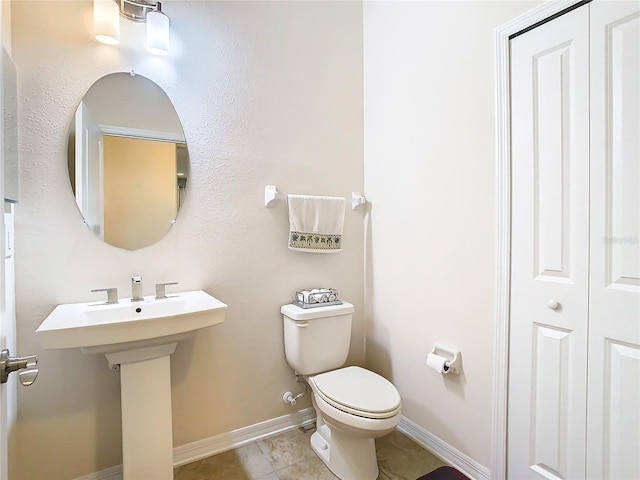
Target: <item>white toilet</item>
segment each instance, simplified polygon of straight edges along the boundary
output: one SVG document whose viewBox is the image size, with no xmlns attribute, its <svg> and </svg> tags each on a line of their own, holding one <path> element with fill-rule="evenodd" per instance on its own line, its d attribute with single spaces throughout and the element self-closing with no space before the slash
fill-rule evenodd
<svg viewBox="0 0 640 480">
<path fill-rule="evenodd" d="M 401 398 L 394 385 L 376 373 L 354 366 L 340 368 L 346 361 L 350 344 L 353 305 L 344 301 L 344 304 L 304 309 L 292 304 L 282 306 L 285 352 L 288 363 L 297 373 L 303 375 L 313 391 L 313 403 L 317 417 L 317 431 L 311 436 L 311 446 L 315 452 L 334 474 L 343 480 L 376 480 L 379 474 L 377 463 L 374 439 L 390 433 L 399 424 L 401 413 Z"/>
</svg>

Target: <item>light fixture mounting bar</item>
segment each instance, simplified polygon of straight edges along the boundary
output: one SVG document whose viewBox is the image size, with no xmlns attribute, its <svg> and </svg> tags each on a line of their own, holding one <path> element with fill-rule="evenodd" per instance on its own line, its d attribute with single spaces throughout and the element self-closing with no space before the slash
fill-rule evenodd
<svg viewBox="0 0 640 480">
<path fill-rule="evenodd" d="M 154 11 L 161 11 L 160 2 L 153 2 L 145 0 L 118 0 L 120 8 L 120 15 L 132 21 L 139 22 L 145 22 L 148 13 Z"/>
</svg>

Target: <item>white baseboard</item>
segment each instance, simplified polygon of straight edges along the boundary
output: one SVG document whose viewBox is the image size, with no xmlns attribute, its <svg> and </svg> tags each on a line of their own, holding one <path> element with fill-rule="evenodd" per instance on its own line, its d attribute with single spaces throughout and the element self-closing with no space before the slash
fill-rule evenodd
<svg viewBox="0 0 640 480">
<path fill-rule="evenodd" d="M 228 432 L 217 435 L 173 448 L 175 467 L 189 463 L 226 451 L 302 426 L 307 426 L 315 421 L 315 412 L 313 408 L 308 408 L 303 410 Z M 403 416 L 398 427 L 400 431 L 447 463 L 457 468 L 464 473 L 474 479 L 481 480 L 491 480 L 490 471 L 437 437 Z M 74 479 L 76 480 L 122 480 L 122 466 L 118 465 Z"/>
<path fill-rule="evenodd" d="M 315 421 L 315 410 L 310 407 L 303 410 L 228 432 L 180 446 L 174 448 L 174 467 L 189 463 L 263 439 L 300 426 L 305 426 Z"/>
<path fill-rule="evenodd" d="M 456 468 L 473 479 L 480 480 L 490 480 L 491 476 L 490 470 L 467 456 L 410 420 L 403 416 L 397 429 L 450 465 Z"/>
<path fill-rule="evenodd" d="M 189 463 L 226 451 L 302 426 L 307 426 L 315 421 L 315 411 L 311 407 L 296 412 L 235 430 L 234 430 L 173 448 L 174 467 Z M 112 467 L 77 478 L 74 480 L 122 480 L 122 464 Z"/>
<path fill-rule="evenodd" d="M 91 473 L 75 479 L 73 480 L 123 480 L 123 476 L 122 465 L 117 465 L 100 471 Z"/>
</svg>

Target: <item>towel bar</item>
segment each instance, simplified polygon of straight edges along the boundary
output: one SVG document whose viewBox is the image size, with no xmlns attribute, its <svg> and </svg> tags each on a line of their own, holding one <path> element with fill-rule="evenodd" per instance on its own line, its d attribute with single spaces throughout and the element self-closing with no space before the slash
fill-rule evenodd
<svg viewBox="0 0 640 480">
<path fill-rule="evenodd" d="M 277 200 L 282 199 L 286 199 L 287 195 L 278 192 L 275 185 L 265 185 L 265 207 L 271 208 L 275 206 Z M 366 204 L 366 197 L 358 192 L 353 192 L 350 198 L 347 197 L 347 200 L 351 200 L 351 205 L 353 210 L 357 209 L 360 206 Z"/>
</svg>

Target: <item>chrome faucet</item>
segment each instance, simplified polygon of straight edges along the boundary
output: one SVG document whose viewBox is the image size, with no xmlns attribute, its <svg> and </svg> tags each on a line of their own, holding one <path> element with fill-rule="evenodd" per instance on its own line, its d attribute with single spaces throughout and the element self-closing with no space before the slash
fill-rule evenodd
<svg viewBox="0 0 640 480">
<path fill-rule="evenodd" d="M 131 278 L 132 282 L 132 294 L 131 301 L 141 301 L 143 300 L 142 289 L 142 277 L 140 276 L 135 276 Z"/>
<path fill-rule="evenodd" d="M 167 283 L 162 283 L 156 284 L 156 294 L 155 299 L 157 300 L 164 299 L 168 298 L 166 294 L 166 286 L 176 285 L 179 283 L 177 282 L 169 282 Z"/>
<path fill-rule="evenodd" d="M 92 289 L 91 292 L 107 292 L 107 300 L 106 304 L 118 304 L 119 302 L 118 297 L 117 288 L 106 288 L 102 289 Z"/>
</svg>

